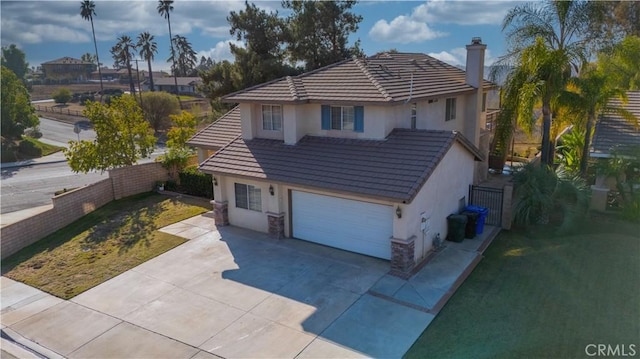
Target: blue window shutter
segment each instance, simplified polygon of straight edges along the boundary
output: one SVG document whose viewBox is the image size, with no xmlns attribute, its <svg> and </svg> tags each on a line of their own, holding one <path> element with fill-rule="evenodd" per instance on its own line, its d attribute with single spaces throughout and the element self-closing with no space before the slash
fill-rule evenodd
<svg viewBox="0 0 640 359">
<path fill-rule="evenodd" d="M 355 106 L 354 109 L 354 131 L 357 132 L 364 132 L 364 110 L 363 106 Z"/>
<path fill-rule="evenodd" d="M 331 123 L 330 114 L 330 106 L 326 105 L 322 105 L 321 108 L 321 129 L 324 130 L 329 130 L 330 128 L 330 121 Z"/>
</svg>

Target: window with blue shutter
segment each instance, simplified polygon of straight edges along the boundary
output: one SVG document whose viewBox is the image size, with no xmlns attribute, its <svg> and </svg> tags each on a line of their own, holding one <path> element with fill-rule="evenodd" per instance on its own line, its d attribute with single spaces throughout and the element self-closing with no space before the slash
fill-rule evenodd
<svg viewBox="0 0 640 359">
<path fill-rule="evenodd" d="M 364 132 L 364 110 L 363 106 L 355 106 L 354 111 L 355 122 L 354 125 L 354 131 L 357 132 Z"/>
<path fill-rule="evenodd" d="M 321 114 L 322 120 L 322 130 L 336 130 L 360 132 L 364 132 L 364 108 L 361 106 L 333 106 L 323 105 Z"/>
<path fill-rule="evenodd" d="M 321 126 L 322 130 L 329 130 L 331 127 L 331 111 L 330 106 L 326 105 L 322 105 L 321 108 Z"/>
</svg>

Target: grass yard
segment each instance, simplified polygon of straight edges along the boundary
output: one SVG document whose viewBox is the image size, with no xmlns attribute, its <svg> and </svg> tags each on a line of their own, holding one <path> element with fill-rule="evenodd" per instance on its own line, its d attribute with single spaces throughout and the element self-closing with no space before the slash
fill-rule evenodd
<svg viewBox="0 0 640 359">
<path fill-rule="evenodd" d="M 591 343 L 617 345 L 625 345 L 627 354 L 632 343 L 638 349 L 640 333 L 640 225 L 599 218 L 584 224 L 579 235 L 559 236 L 544 230 L 503 232 L 485 252 L 485 257 L 406 355 L 406 358 L 563 358 L 585 357 L 585 346 Z"/>
<path fill-rule="evenodd" d="M 46 156 L 57 152 L 62 150 L 64 148 L 62 147 L 53 145 L 41 142 L 36 139 L 25 136 L 24 135 L 22 141 L 26 141 L 32 143 L 34 147 L 39 148 L 42 152 L 42 156 Z M 27 157 L 29 156 L 27 155 L 21 155 Z"/>
<path fill-rule="evenodd" d="M 111 278 L 183 243 L 185 239 L 156 231 L 165 226 L 208 211 L 208 200 L 168 197 L 156 194 L 144 194 L 112 202 L 2 261 L 2 275 L 20 281 L 64 299 L 68 299 Z"/>
</svg>

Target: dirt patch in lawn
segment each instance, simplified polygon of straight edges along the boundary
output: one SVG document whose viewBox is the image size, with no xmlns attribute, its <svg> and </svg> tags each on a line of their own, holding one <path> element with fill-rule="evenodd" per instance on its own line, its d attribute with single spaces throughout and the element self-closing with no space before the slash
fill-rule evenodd
<svg viewBox="0 0 640 359">
<path fill-rule="evenodd" d="M 68 299 L 111 278 L 183 243 L 185 239 L 157 231 L 162 227 L 208 211 L 208 201 L 203 199 L 176 197 L 168 197 L 156 194 L 145 194 L 113 202 L 101 208 L 6 259 L 2 264 L 2 274 L 10 278 L 20 281 L 64 299 Z"/>
</svg>

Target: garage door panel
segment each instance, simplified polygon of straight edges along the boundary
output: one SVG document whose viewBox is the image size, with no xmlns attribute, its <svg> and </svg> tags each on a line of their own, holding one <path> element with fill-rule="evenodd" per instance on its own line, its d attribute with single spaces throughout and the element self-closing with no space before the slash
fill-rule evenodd
<svg viewBox="0 0 640 359">
<path fill-rule="evenodd" d="M 293 237 L 351 251 L 386 259 L 390 259 L 390 241 L 393 231 L 393 208 L 388 206 L 309 193 L 305 192 L 292 191 L 292 200 Z"/>
</svg>

